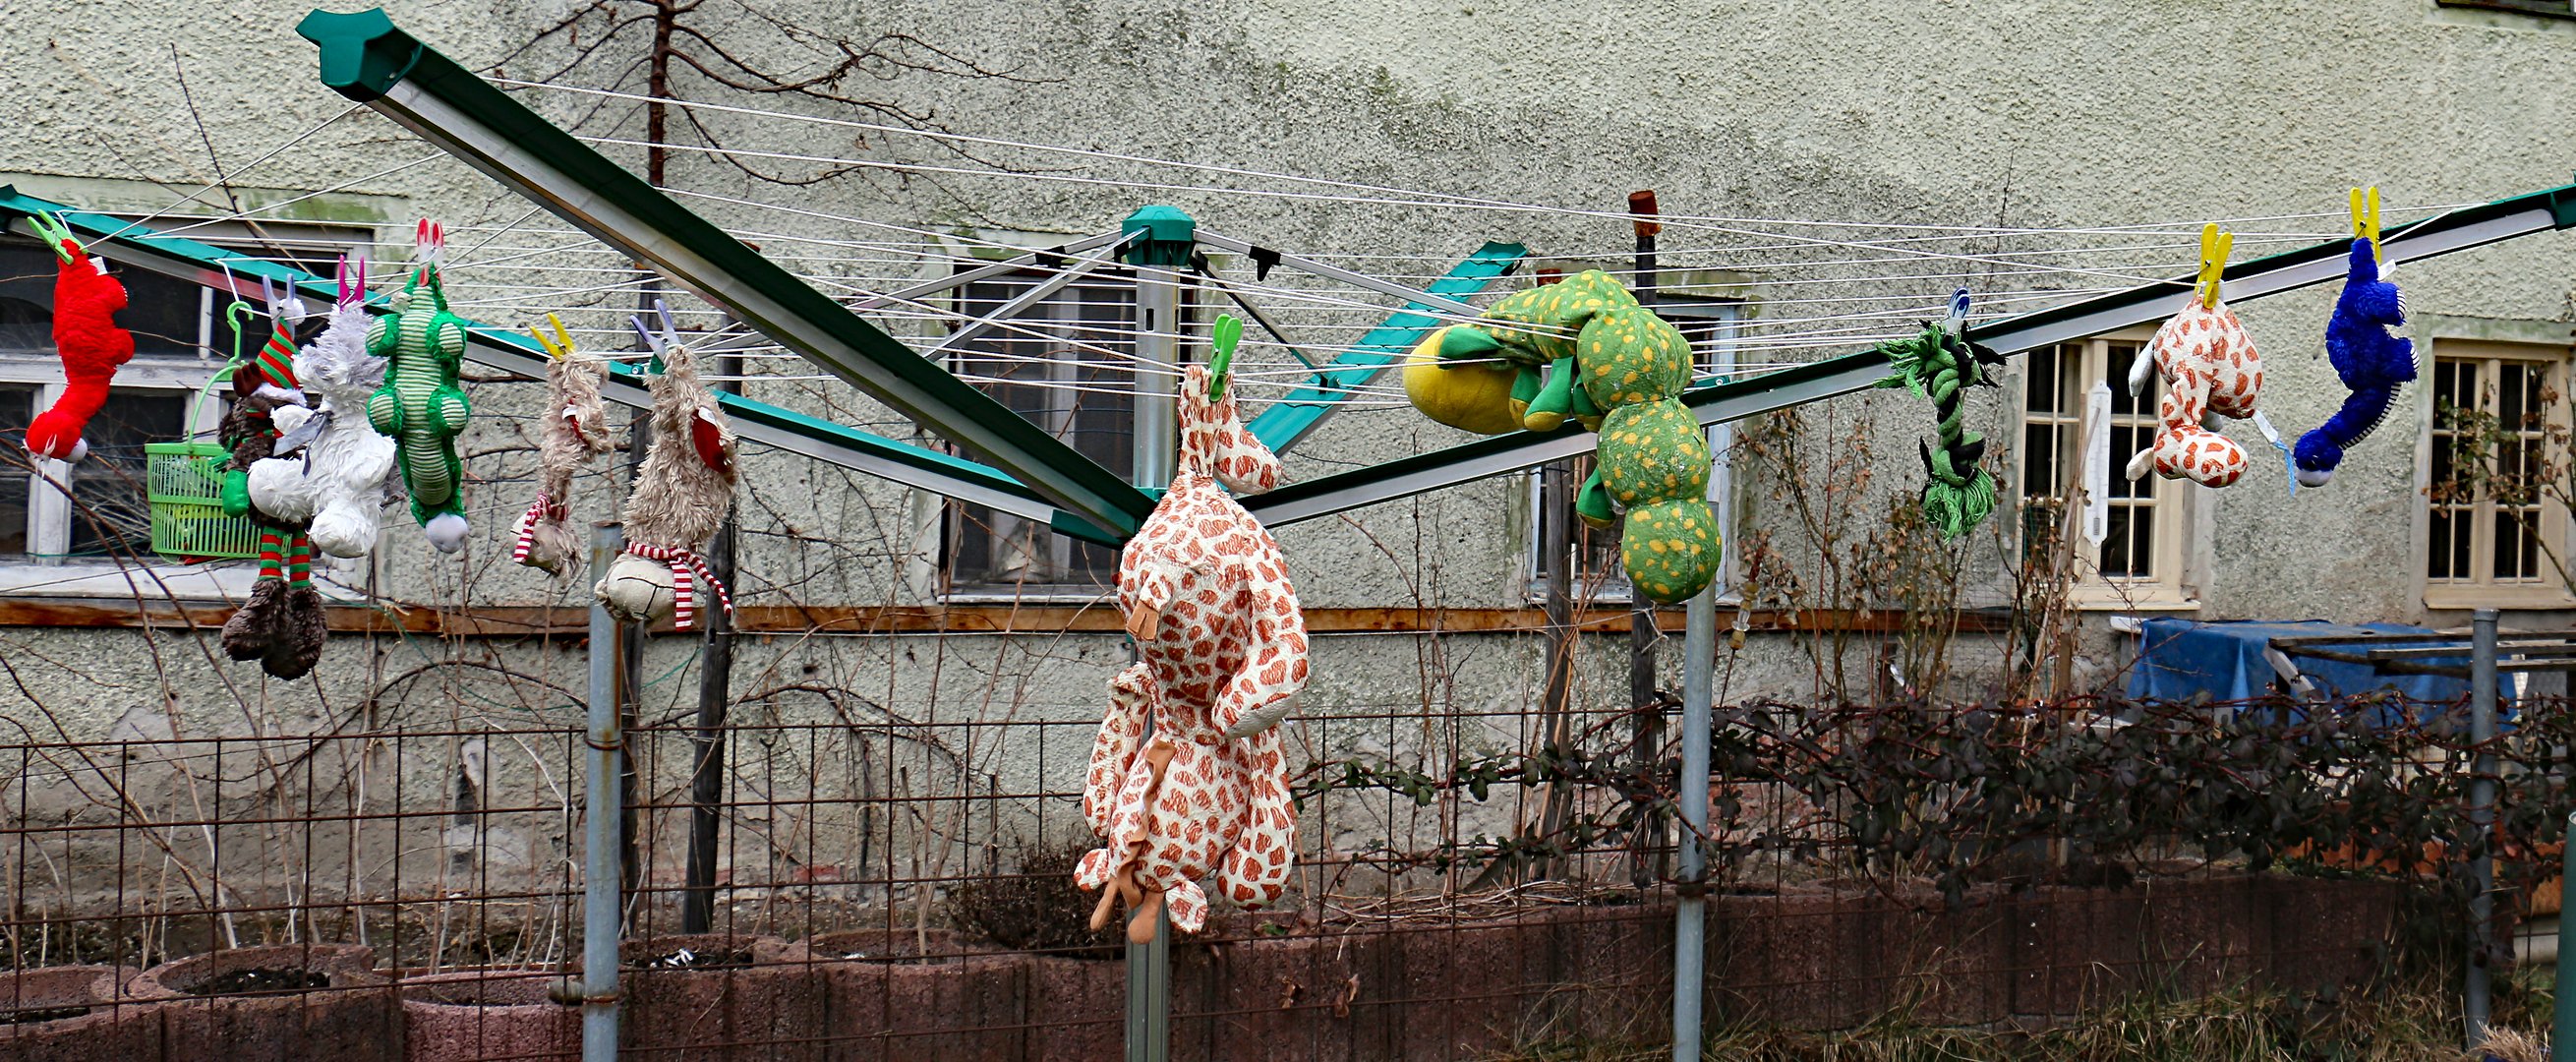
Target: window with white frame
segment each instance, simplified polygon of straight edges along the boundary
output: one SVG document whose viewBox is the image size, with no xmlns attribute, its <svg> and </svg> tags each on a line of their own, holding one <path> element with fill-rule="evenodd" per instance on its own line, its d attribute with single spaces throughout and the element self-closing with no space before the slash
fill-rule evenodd
<svg viewBox="0 0 2576 1062">
<path fill-rule="evenodd" d="M 108 400 L 87 426 L 88 457 L 76 464 L 20 461 L 0 475 L 0 570 L 10 561 L 56 569 L 53 573 L 0 572 L 0 592 L 81 592 L 78 568 L 110 569 L 150 557 L 144 445 L 211 436 L 221 416 L 224 388 L 200 400 L 199 393 L 233 351 L 235 331 L 224 314 L 234 301 L 212 288 L 117 263 L 110 251 L 102 255 L 128 292 L 128 305 L 115 318 L 136 340 L 136 357 L 120 369 Z M 15 445 L 36 413 L 61 394 L 61 365 L 50 335 L 56 256 L 36 239 L 0 238 L 0 436 Z M 259 233 L 197 231 L 188 235 L 256 257 L 292 260 L 310 270 L 345 248 L 365 246 L 373 232 L 353 226 L 280 224 Z M 264 341 L 271 324 L 263 312 L 236 314 L 245 351 Z"/>
<path fill-rule="evenodd" d="M 2150 445 L 2156 433 L 2161 381 L 2151 372 L 2144 393 L 2132 397 L 2126 384 L 2133 362 L 2148 355 L 2146 332 L 2128 331 L 2031 350 L 2023 359 L 2023 428 L 2018 460 L 2020 538 L 2028 563 L 2048 566 L 2062 547 L 2072 555 L 2077 603 L 2103 605 L 2182 604 L 2190 599 L 2183 581 L 2187 483 L 2151 474 L 2131 482 L 2120 472 L 2132 455 Z M 2098 548 L 2080 533 L 2080 518 L 2069 506 L 2082 492 L 2087 397 L 2097 382 L 2110 390 L 2109 447 L 2112 473 L 2107 497 L 2108 533 Z"/>
<path fill-rule="evenodd" d="M 2558 605 L 2570 599 L 2567 576 L 2569 460 L 2565 402 L 2567 350 L 2543 345 L 2446 341 L 2436 344 L 2429 385 L 2432 414 L 2428 427 L 2424 571 L 2428 603 L 2437 607 L 2489 605 Z"/>
<path fill-rule="evenodd" d="M 1085 456 L 1122 475 L 1133 466 L 1135 441 L 1134 344 L 1136 286 L 1129 271 L 1104 267 L 1021 310 L 1017 316 L 974 335 L 952 352 L 948 368 Z M 950 596 L 1097 596 L 1115 583 L 1118 550 L 1057 534 L 1045 524 L 965 503 L 948 505 L 943 591 Z M 957 312 L 970 321 L 987 317 L 1053 274 L 1031 270 L 970 282 L 956 290 Z"/>
<path fill-rule="evenodd" d="M 1569 582 L 1577 601 L 1622 602 L 1633 599 L 1620 557 L 1620 527 L 1594 528 L 1582 522 L 1574 513 L 1575 496 L 1593 468 L 1591 455 L 1569 458 L 1570 471 L 1561 519 L 1569 522 L 1573 546 Z M 1691 344 L 1695 361 L 1693 387 L 1731 380 L 1735 369 L 1735 339 L 1743 305 L 1741 299 L 1700 297 L 1667 293 L 1658 297 L 1656 311 L 1675 326 Z M 1733 428 L 1720 424 L 1708 430 L 1714 459 L 1709 493 L 1718 509 L 1719 526 L 1732 539 L 1729 457 Z M 1532 520 L 1530 531 L 1531 596 L 1543 596 L 1545 529 L 1539 520 Z M 1545 502 L 1543 472 L 1532 472 L 1527 478 L 1529 512 L 1541 513 Z M 1731 553 L 1722 562 L 1717 584 L 1722 595 L 1732 587 Z"/>
</svg>

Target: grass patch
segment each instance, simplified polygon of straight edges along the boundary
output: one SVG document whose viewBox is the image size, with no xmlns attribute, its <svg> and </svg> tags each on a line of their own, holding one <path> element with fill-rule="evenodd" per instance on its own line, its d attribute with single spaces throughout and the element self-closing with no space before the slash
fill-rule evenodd
<svg viewBox="0 0 2576 1062">
<path fill-rule="evenodd" d="M 1713 1027 L 1704 1040 L 1703 1057 L 1711 1062 L 2359 1062 L 2458 1062 L 2464 1058 L 2458 978 L 2429 973 L 2380 987 L 2330 998 L 2298 997 L 2272 990 L 2248 989 L 2191 999 L 2144 995 L 2042 1029 L 1941 1027 L 1918 1024 L 1898 1014 L 1856 1029 L 1819 1033 L 1744 1025 Z M 2545 1032 L 2552 1010 L 2551 969 L 2532 965 L 2497 979 L 2493 1020 L 2498 1028 Z M 1529 1045 L 1499 1056 L 1496 1062 L 1662 1062 L 1671 1056 L 1668 1044 L 1549 1043 Z"/>
</svg>

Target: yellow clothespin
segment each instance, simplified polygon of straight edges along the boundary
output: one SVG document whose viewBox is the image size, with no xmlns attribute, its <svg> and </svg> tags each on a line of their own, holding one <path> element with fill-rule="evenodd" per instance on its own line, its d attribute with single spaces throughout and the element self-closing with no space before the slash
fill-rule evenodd
<svg viewBox="0 0 2576 1062">
<path fill-rule="evenodd" d="M 561 360 L 572 355 L 574 348 L 567 331 L 557 315 L 550 312 L 546 316 L 555 333 L 554 338 L 549 339 L 542 330 L 532 326 L 531 334 L 548 353 L 551 358 Z"/>
<path fill-rule="evenodd" d="M 2207 308 L 2216 309 L 2221 303 L 2223 272 L 2232 251 L 2233 234 L 2221 231 L 2214 222 L 2204 225 L 2201 236 L 2201 257 L 2196 286 L 2201 304 Z"/>
<path fill-rule="evenodd" d="M 2369 239 L 2375 258 L 2384 258 L 2380 250 L 2381 223 L 2380 194 L 2376 186 L 2366 188 L 2353 188 L 2350 192 L 2350 208 L 2353 233 L 2356 238 Z"/>
</svg>

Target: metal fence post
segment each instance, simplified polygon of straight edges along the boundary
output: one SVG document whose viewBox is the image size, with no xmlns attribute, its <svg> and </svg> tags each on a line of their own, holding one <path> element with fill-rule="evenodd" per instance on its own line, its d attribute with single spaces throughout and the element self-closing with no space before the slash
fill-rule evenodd
<svg viewBox="0 0 2576 1062">
<path fill-rule="evenodd" d="M 2466 1043 L 2473 1048 L 2486 1036 L 2490 1011 L 2489 953 L 2491 946 L 2493 863 L 2489 848 L 2493 839 L 2496 760 L 2486 746 L 2495 738 L 2498 692 L 2497 609 L 2487 608 L 2473 612 L 2470 738 L 2480 748 L 2473 758 L 2469 795 L 2469 825 L 2475 840 L 2472 845 L 2469 953 L 2465 970 L 2464 1007 Z"/>
<path fill-rule="evenodd" d="M 2566 843 L 2576 837 L 2576 813 L 2570 813 L 2562 842 L 2562 901 L 2557 930 L 2557 950 L 2554 985 L 2554 1010 L 2551 1037 L 2552 1062 L 2576 1062 L 2576 945 L 2570 938 L 2570 913 L 2566 908 L 2567 882 L 2576 881 L 2576 843 Z"/>
<path fill-rule="evenodd" d="M 622 733 L 619 725 L 617 621 L 595 600 L 589 618 L 587 731 L 588 761 L 584 880 L 582 1003 L 582 1057 L 585 1062 L 615 1062 L 619 1052 L 619 954 L 622 886 L 619 843 L 622 814 Z M 622 528 L 604 523 L 594 530 L 591 565 L 594 578 L 605 579 L 608 567 L 622 549 Z"/>
</svg>

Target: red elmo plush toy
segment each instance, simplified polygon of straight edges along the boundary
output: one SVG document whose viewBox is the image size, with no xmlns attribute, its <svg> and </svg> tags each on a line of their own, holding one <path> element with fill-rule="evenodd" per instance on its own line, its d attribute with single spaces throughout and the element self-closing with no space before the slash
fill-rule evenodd
<svg viewBox="0 0 2576 1062">
<path fill-rule="evenodd" d="M 27 434 L 27 447 L 38 456 L 78 462 L 88 451 L 82 436 L 88 421 L 104 405 L 115 370 L 135 355 L 133 335 L 114 324 L 113 313 L 126 307 L 128 296 L 121 283 L 106 273 L 104 263 L 90 258 L 59 222 L 46 218 L 38 227 L 46 241 L 56 247 L 60 258 L 54 300 L 53 333 L 64 368 L 66 389 L 54 405 L 34 419 Z"/>
</svg>

